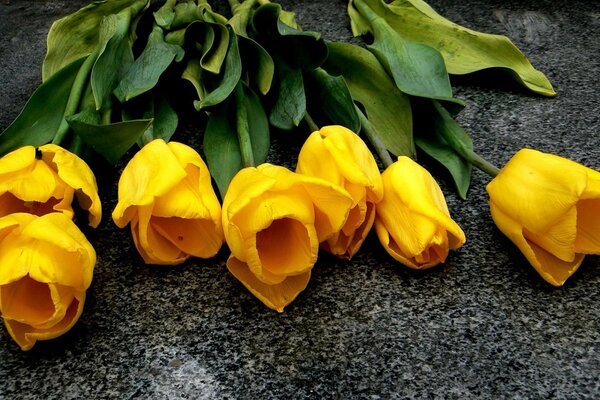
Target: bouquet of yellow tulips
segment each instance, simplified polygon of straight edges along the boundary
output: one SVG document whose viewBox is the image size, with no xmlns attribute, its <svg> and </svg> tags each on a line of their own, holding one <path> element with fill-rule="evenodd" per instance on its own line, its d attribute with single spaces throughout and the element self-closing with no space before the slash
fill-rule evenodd
<svg viewBox="0 0 600 400">
<path fill-rule="evenodd" d="M 465 74 L 485 69 L 510 72 L 526 89 L 545 97 L 556 95 L 550 83 L 506 37 L 473 31 L 447 20 L 421 0 L 349 0 L 347 9 L 353 33 L 373 37 L 367 47 L 326 41 L 319 33 L 302 31 L 292 13 L 267 0 L 229 0 L 229 16 L 216 12 L 206 0 L 165 0 L 156 5 L 147 0 L 108 0 L 95 2 L 54 23 L 48 35 L 48 51 L 42 67 L 43 81 L 14 122 L 0 134 L 0 313 L 10 335 L 23 350 L 68 331 L 81 315 L 96 260 L 95 250 L 77 225 L 99 226 L 102 214 L 94 172 L 113 167 L 135 146 L 139 148 L 124 165 L 118 184 L 118 201 L 111 218 L 120 229 L 130 225 L 133 244 L 146 264 L 176 265 L 192 257 L 213 258 L 225 242 L 230 252 L 226 265 L 230 273 L 267 307 L 281 312 L 307 287 L 320 250 L 347 260 L 356 255 L 373 227 L 383 249 L 403 266 L 421 270 L 436 266 L 467 241 L 465 234 L 451 216 L 443 194 L 434 177 L 416 161 L 417 154 L 425 153 L 448 170 L 460 197 L 466 199 L 473 165 L 493 177 L 487 188 L 492 219 L 546 281 L 560 287 L 578 268 L 586 254 L 600 254 L 600 225 L 595 217 L 600 205 L 600 173 L 560 157 L 522 148 L 501 170 L 476 154 L 472 140 L 454 119 L 465 105 L 453 95 L 448 74 Z M 303 143 L 292 170 L 268 162 L 272 130 L 299 135 Z M 181 114 L 195 112 L 202 148 L 172 140 Z"/>
</svg>

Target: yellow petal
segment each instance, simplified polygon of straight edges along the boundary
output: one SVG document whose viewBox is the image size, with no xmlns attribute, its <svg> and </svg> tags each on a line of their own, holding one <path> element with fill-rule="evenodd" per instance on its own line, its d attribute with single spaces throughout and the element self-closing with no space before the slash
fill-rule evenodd
<svg viewBox="0 0 600 400">
<path fill-rule="evenodd" d="M 577 232 L 574 245 L 576 253 L 593 254 L 600 254 L 600 199 L 588 199 L 586 200 L 580 200 L 577 204 L 576 210 L 577 214 Z"/>
<path fill-rule="evenodd" d="M 147 206 L 153 204 L 155 198 L 165 195 L 178 183 L 186 177 L 186 173 L 173 153 L 162 139 L 156 139 L 146 145 L 135 154 L 124 169 L 119 180 L 118 189 L 118 202 L 112 214 L 114 222 L 120 227 L 126 226 L 136 214 L 128 209 L 135 206 Z"/>
<path fill-rule="evenodd" d="M 294 300 L 300 292 L 304 290 L 308 284 L 311 275 L 310 271 L 300 275 L 292 276 L 287 277 L 283 282 L 273 285 L 266 284 L 257 279 L 252 273 L 246 264 L 231 256 L 226 263 L 229 270 L 248 290 L 268 307 L 279 312 L 283 312 L 284 308 Z"/>
<path fill-rule="evenodd" d="M 315 214 L 315 226 L 320 243 L 326 240 L 341 229 L 345 222 L 353 204 L 353 200 L 346 190 L 339 186 L 318 178 L 307 176 L 302 176 L 302 185 L 311 199 L 314 206 Z"/>
<path fill-rule="evenodd" d="M 189 219 L 173 217 L 169 218 L 157 217 L 155 216 L 151 218 L 151 225 L 160 235 L 184 253 L 197 257 L 205 258 L 209 258 L 215 255 L 219 250 L 223 242 L 223 235 L 219 221 L 218 225 L 213 221 L 205 219 Z"/>
<path fill-rule="evenodd" d="M 9 179 L 11 175 L 16 173 L 19 174 L 24 170 L 29 170 L 36 161 L 36 149 L 32 146 L 23 146 L 1 157 L 0 158 L 0 185 L 4 182 Z"/>
<path fill-rule="evenodd" d="M 89 212 L 89 225 L 96 228 L 100 222 L 102 215 L 101 203 L 98 194 L 98 189 L 95 177 L 92 171 L 86 163 L 76 155 L 54 144 L 45 144 L 38 149 L 42 152 L 42 158 L 46 164 L 51 165 L 62 181 L 75 190 L 78 201 L 81 207 Z"/>
<path fill-rule="evenodd" d="M 587 182 L 587 173 L 585 167 L 560 157 L 528 149 L 523 149 L 516 153 L 495 178 L 486 187 L 489 195 L 496 207 L 533 233 L 543 235 L 569 212 L 573 209 L 586 188 Z"/>
<path fill-rule="evenodd" d="M 0 218 L 0 285 L 4 285 L 18 280 L 25 276 L 29 273 L 29 265 L 24 264 L 14 261 L 18 259 L 20 251 L 19 248 L 23 242 L 21 234 L 23 227 L 27 225 L 37 217 L 26 213 L 15 213 Z"/>
<path fill-rule="evenodd" d="M 310 270 L 316 261 L 318 250 L 318 241 L 314 226 L 306 225 L 299 221 L 291 218 L 282 218 L 275 220 L 267 227 L 248 240 L 245 254 L 248 266 L 254 275 L 264 282 L 269 284 L 280 282 L 287 276 L 300 274 Z"/>
<path fill-rule="evenodd" d="M 34 328 L 28 325 L 9 319 L 5 318 L 4 321 L 8 332 L 21 348 L 24 351 L 30 350 L 38 340 L 48 340 L 59 336 L 70 330 L 77 321 L 82 313 L 85 299 L 85 292 L 76 292 L 75 297 L 68 308 L 63 319 L 50 328 L 44 329 Z"/>
<path fill-rule="evenodd" d="M 324 144 L 324 138 L 317 130 L 309 136 L 304 143 L 299 153 L 296 169 L 297 173 L 310 176 L 319 177 L 337 185 L 343 185 L 345 179 L 340 170 L 336 165 L 336 161 L 329 153 Z"/>
<path fill-rule="evenodd" d="M 131 230 L 135 245 L 146 264 L 171 265 L 175 265 L 183 262 L 190 256 L 182 251 L 169 240 L 156 230 L 151 222 L 152 214 L 152 205 L 147 206 L 138 207 L 138 213 L 131 224 Z"/>
<path fill-rule="evenodd" d="M 59 184 L 59 180 L 57 175 L 46 163 L 35 159 L 35 152 L 34 150 L 32 161 L 26 168 L 11 172 L 10 174 L 2 174 L 0 181 L 0 193 L 10 192 L 16 197 L 25 202 L 35 202 L 46 203 L 56 193 L 56 189 Z M 11 152 L 1 160 L 11 155 Z"/>
<path fill-rule="evenodd" d="M 21 253 L 17 255 L 13 251 L 8 254 L 14 254 L 14 263 L 21 263 L 28 266 L 31 277 L 40 282 L 56 283 L 71 287 L 80 291 L 86 290 L 90 286 L 96 259 L 96 252 L 84 235 L 68 217 L 60 213 L 50 213 L 32 220 L 28 225 L 23 228 L 20 246 Z"/>
<path fill-rule="evenodd" d="M 52 299 L 49 286 L 47 283 L 38 282 L 27 275 L 16 281 L 1 286 L 0 297 L 0 308 L 3 318 L 7 318 L 22 323 L 29 325 L 41 325 L 47 322 L 52 316 L 55 310 Z"/>
<path fill-rule="evenodd" d="M 567 278 L 575 272 L 583 260 L 583 254 L 575 254 L 572 261 L 564 261 L 553 255 L 534 243 L 528 240 L 523 234 L 522 228 L 518 221 L 514 220 L 493 202 L 490 202 L 490 210 L 494 221 L 498 228 L 517 246 L 527 259 L 540 275 L 544 279 L 551 284 L 557 286 L 563 285 Z"/>
</svg>

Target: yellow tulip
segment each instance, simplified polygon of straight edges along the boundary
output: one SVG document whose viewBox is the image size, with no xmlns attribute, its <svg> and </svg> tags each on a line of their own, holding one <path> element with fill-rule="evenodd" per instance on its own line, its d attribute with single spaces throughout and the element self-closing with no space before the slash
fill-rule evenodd
<svg viewBox="0 0 600 400">
<path fill-rule="evenodd" d="M 95 227 L 100 223 L 102 212 L 96 181 L 93 173 L 86 163 L 76 155 L 54 144 L 41 145 L 37 150 L 32 146 L 24 146 L 0 158 L 0 217 L 17 212 L 26 212 L 37 215 L 43 215 L 54 211 L 61 212 L 73 219 L 74 213 L 72 207 L 73 198 L 77 198 L 80 207 L 89 212 L 89 225 Z"/>
<path fill-rule="evenodd" d="M 134 155 L 122 172 L 118 186 L 118 203 L 113 212 L 112 217 L 116 225 L 123 229 L 129 223 L 135 245 L 146 264 L 178 264 L 193 256 L 207 258 L 214 256 L 219 250 L 223 242 L 223 235 L 221 221 L 221 207 L 211 184 L 211 179 L 207 166 L 196 151 L 190 147 L 176 142 L 165 143 L 162 139 L 157 139 L 147 144 Z"/>
<path fill-rule="evenodd" d="M 321 245 L 325 250 L 335 255 L 349 259 L 357 252 L 364 241 L 373 224 L 375 216 L 375 206 L 381 199 L 383 195 L 383 185 L 377 164 L 371 152 L 359 136 L 345 127 L 339 126 L 327 126 L 311 134 L 304 144 L 299 154 L 296 172 L 305 175 L 321 178 L 340 186 L 344 188 L 351 196 L 353 200 L 352 207 L 347 220 L 341 229 Z"/>
<path fill-rule="evenodd" d="M 465 235 L 459 226 L 450 216 L 443 193 L 429 172 L 408 157 L 399 157 L 397 161 L 388 167 L 382 175 L 384 188 L 383 200 L 376 207 L 375 228 L 380 241 L 390 255 L 402 264 L 415 269 L 426 269 L 445 261 L 449 251 L 461 247 L 465 242 Z"/>
<path fill-rule="evenodd" d="M 63 214 L 54 212 L 40 217 L 26 213 L 16 213 L 0 218 L 0 312 L 9 333 L 23 350 L 29 350 L 39 340 L 45 340 L 57 337 L 68 331 L 77 321 L 83 309 L 86 292 L 91 283 L 96 257 L 94 249 L 70 218 Z"/>
<path fill-rule="evenodd" d="M 522 149 L 513 156 L 500 172 L 486 187 L 490 198 L 490 208 L 493 220 L 498 227 L 510 240 L 514 242 L 532 265 L 543 278 L 552 285 L 561 286 L 576 270 L 583 260 L 585 254 L 600 254 L 600 173 L 577 163 L 561 157 L 529 149 Z"/>
<path fill-rule="evenodd" d="M 252 167 L 241 170 L 231 181 L 223 202 L 222 216 L 225 239 L 232 253 L 226 264 L 230 272 L 268 307 L 281 312 L 307 286 L 313 266 L 317 258 L 319 243 L 335 234 L 340 229 L 347 217 L 352 201 L 350 197 L 342 188 L 323 180 L 294 173 L 285 168 L 269 164 L 263 164 L 256 168 Z"/>
</svg>

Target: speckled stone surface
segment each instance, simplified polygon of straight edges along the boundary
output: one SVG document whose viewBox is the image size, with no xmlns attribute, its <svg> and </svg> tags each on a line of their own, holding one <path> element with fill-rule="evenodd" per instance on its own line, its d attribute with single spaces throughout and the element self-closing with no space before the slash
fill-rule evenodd
<svg viewBox="0 0 600 400">
<path fill-rule="evenodd" d="M 106 217 L 100 228 L 89 235 L 98 252 L 98 261 L 83 316 L 74 328 L 60 339 L 38 343 L 30 352 L 21 352 L 2 329 L 0 333 L 0 399 L 119 398 L 184 399 L 345 398 L 544 398 L 569 399 L 600 398 L 600 258 L 589 256 L 575 275 L 560 289 L 544 283 L 512 244 L 495 227 L 490 218 L 484 187 L 489 178 L 475 171 L 468 201 L 461 201 L 440 176 L 451 212 L 467 234 L 468 244 L 448 257 L 447 264 L 419 274 L 394 263 L 372 236 L 352 262 L 343 261 L 321 254 L 308 287 L 281 315 L 263 307 L 225 269 L 226 250 L 213 260 L 193 260 L 174 268 L 145 266 L 134 250 L 127 230 L 117 230 L 108 219 L 115 202 L 116 175 L 107 174 L 102 191 Z M 458 2 L 431 0 L 430 4 L 449 19 L 478 30 L 508 35 L 551 80 L 559 95 L 553 100 L 532 95 L 506 80 L 490 79 L 488 75 L 454 80 L 456 96 L 468 103 L 458 122 L 473 136 L 476 150 L 498 166 L 524 145 L 562 155 L 600 170 L 600 78 L 600 2 L 593 0 L 557 1 L 473 0 Z M 0 130 L 13 120 L 39 82 L 47 30 L 53 20 L 77 9 L 84 1 L 46 1 L 0 0 Z M 327 39 L 352 41 L 344 1 L 281 1 L 285 7 L 295 11 L 304 29 L 320 30 Z M 282 137 L 277 137 L 269 161 L 293 166 L 294 158 Z M 201 128 L 187 121 L 178 140 L 190 140 Z"/>
</svg>

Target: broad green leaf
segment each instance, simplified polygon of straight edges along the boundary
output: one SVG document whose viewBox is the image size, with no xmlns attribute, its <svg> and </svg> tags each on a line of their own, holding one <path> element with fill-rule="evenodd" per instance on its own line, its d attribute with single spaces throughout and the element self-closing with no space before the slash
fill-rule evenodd
<svg viewBox="0 0 600 400">
<path fill-rule="evenodd" d="M 456 186 L 457 192 L 462 199 L 466 199 L 467 193 L 470 183 L 472 165 L 462 155 L 465 150 L 472 151 L 473 149 L 472 139 L 452 117 L 449 112 L 436 102 L 432 104 L 418 106 L 422 110 L 428 110 L 420 113 L 423 125 L 418 130 L 419 134 L 415 139 L 416 143 L 420 149 L 443 165 L 450 173 Z"/>
<path fill-rule="evenodd" d="M 312 118 L 319 121 L 321 115 L 325 121 L 318 125 L 330 125 L 332 124 L 344 126 L 356 133 L 360 132 L 361 126 L 360 120 L 351 94 L 347 84 L 342 76 L 333 76 L 329 74 L 322 68 L 317 68 L 316 70 L 308 72 L 304 74 L 305 87 L 307 92 L 307 106 Z"/>
<path fill-rule="evenodd" d="M 170 29 L 173 21 L 175 17 L 175 11 L 174 9 L 178 0 L 166 0 L 164 4 L 155 12 L 153 13 L 154 19 L 157 25 L 166 30 Z"/>
<path fill-rule="evenodd" d="M 189 81 L 194 87 L 200 99 L 204 98 L 206 94 L 206 90 L 204 87 L 202 78 L 205 73 L 200 66 L 200 62 L 198 58 L 193 58 L 188 60 L 186 67 L 182 74 L 182 79 Z"/>
<path fill-rule="evenodd" d="M 280 129 L 290 130 L 298 126 L 304 117 L 306 110 L 306 99 L 302 74 L 301 70 L 297 68 L 292 68 L 281 60 L 277 60 L 276 64 L 277 74 L 277 83 L 272 93 L 274 97 L 273 104 L 269 113 L 269 122 L 274 126 Z"/>
<path fill-rule="evenodd" d="M 240 52 L 239 53 L 237 34 L 236 36 L 231 27 L 228 27 L 229 35 L 229 47 L 226 56 L 223 70 L 219 75 L 207 74 L 202 74 L 201 78 L 203 82 L 202 87 L 207 88 L 205 97 L 194 102 L 195 109 L 199 110 L 216 105 L 225 100 L 233 91 L 240 80 L 242 70 Z"/>
<path fill-rule="evenodd" d="M 129 69 L 113 93 L 122 103 L 150 90 L 157 84 L 160 77 L 175 59 L 181 59 L 183 56 L 183 49 L 178 46 L 166 43 L 164 40 L 163 30 L 156 25 L 149 36 L 147 46 L 138 58 Z"/>
<path fill-rule="evenodd" d="M 274 61 L 267 51 L 257 42 L 250 38 L 238 35 L 240 51 L 244 76 L 248 75 L 250 82 L 256 85 L 260 93 L 264 95 L 268 93 L 272 85 L 275 69 Z"/>
<path fill-rule="evenodd" d="M 274 3 L 268 3 L 259 7 L 255 12 L 252 19 L 252 29 L 255 34 L 251 35 L 259 43 L 272 55 L 282 58 L 285 62 L 293 68 L 300 68 L 305 70 L 309 70 L 317 68 L 324 62 L 327 57 L 327 46 L 321 35 L 316 32 L 304 32 L 288 25 L 282 20 L 281 6 Z"/>
<path fill-rule="evenodd" d="M 227 101 L 219 104 L 209 116 L 208 122 L 203 141 L 203 151 L 206 157 L 209 169 L 218 187 L 222 198 L 225 194 L 229 184 L 234 175 L 243 168 L 241 152 L 236 128 L 237 110 L 235 100 L 235 96 L 231 96 Z M 255 162 L 258 166 L 266 160 L 270 144 L 269 129 L 267 118 L 259 98 L 252 90 L 244 86 L 245 104 L 247 110 L 249 130 L 251 138 L 251 143 Z"/>
<path fill-rule="evenodd" d="M 198 25 L 204 27 L 203 37 L 204 41 L 202 48 L 202 54 L 200 60 L 200 64 L 202 68 L 214 74 L 219 74 L 224 61 L 227 55 L 228 49 L 230 44 L 229 31 L 224 25 L 208 23 L 203 23 Z"/>
<path fill-rule="evenodd" d="M 388 5 L 381 0 L 358 0 L 366 4 L 378 15 L 385 19 L 390 26 L 404 37 L 410 40 L 430 46 L 438 50 L 444 59 L 447 71 L 451 74 L 461 75 L 485 69 L 496 68 L 509 71 L 519 82 L 532 91 L 545 96 L 555 96 L 556 92 L 544 74 L 533 67 L 525 55 L 505 36 L 484 33 L 469 29 L 454 23 L 441 16 L 422 0 L 397 0 Z M 366 22 L 353 7 L 353 2 L 356 6 L 356 0 L 350 0 L 349 5 L 349 11 L 353 31 L 356 35 L 366 33 L 367 27 Z"/>
<path fill-rule="evenodd" d="M 152 123 L 138 140 L 137 143 L 141 147 L 146 143 L 156 138 L 160 138 L 168 142 L 178 126 L 178 116 L 165 97 L 158 91 L 136 98 L 134 101 L 127 103 L 127 107 L 122 110 L 122 119 L 125 121 L 138 120 L 136 119 L 152 120 Z"/>
<path fill-rule="evenodd" d="M 323 67 L 330 75 L 341 75 L 347 84 L 353 99 L 364 107 L 365 113 L 368 119 L 381 135 L 381 139 L 387 149 L 396 156 L 403 155 L 415 158 L 415 151 L 412 130 L 412 113 L 409 97 L 400 91 L 373 54 L 361 47 L 347 43 L 333 43 L 328 43 L 329 55 Z"/>
<path fill-rule="evenodd" d="M 136 142 L 152 123 L 152 120 L 136 120 L 102 125 L 90 123 L 90 113 L 95 111 L 89 110 L 66 118 L 74 133 L 78 135 L 98 153 L 102 156 L 110 163 L 114 165 Z"/>
<path fill-rule="evenodd" d="M 177 4 L 174 8 L 174 15 L 169 29 L 176 30 L 185 27 L 189 24 L 195 21 L 201 21 L 202 17 L 200 12 L 201 10 L 195 2 L 190 0 L 190 1 L 181 2 Z"/>
<path fill-rule="evenodd" d="M 354 4 L 358 10 L 369 22 L 373 33 L 374 41 L 368 48 L 378 58 L 380 62 L 392 76 L 399 89 L 405 93 L 415 96 L 437 99 L 452 99 L 452 90 L 443 59 L 440 53 L 432 47 L 411 41 L 394 31 L 385 20 L 374 12 L 361 0 L 355 0 Z"/>
<path fill-rule="evenodd" d="M 42 68 L 42 78 L 44 82 L 65 66 L 96 50 L 98 44 L 100 24 L 105 16 L 119 13 L 127 8 L 130 15 L 137 15 L 148 6 L 150 0 L 104 0 L 102 1 L 95 1 L 72 14 L 58 20 L 52 24 L 47 37 L 47 53 Z"/>
<path fill-rule="evenodd" d="M 85 59 L 84 57 L 71 63 L 54 74 L 37 88 L 27 102 L 23 109 L 17 117 L 0 135 L 0 156 L 24 145 L 39 146 L 52 141 L 63 119 L 72 86 L 79 70 Z"/>
<path fill-rule="evenodd" d="M 232 16 L 227 23 L 233 28 L 237 35 L 248 37 L 247 27 L 250 23 L 252 16 L 254 12 L 254 8 L 257 3 L 257 0 L 247 0 L 240 3 L 231 5 Z"/>
<path fill-rule="evenodd" d="M 91 79 L 92 88 L 96 102 L 96 109 L 98 110 L 110 108 L 112 93 L 118 83 L 125 75 L 134 62 L 132 47 L 129 35 L 130 17 L 126 11 L 118 14 L 114 14 L 104 18 L 101 23 L 99 41 L 100 45 L 99 54 L 92 70 Z"/>
</svg>

